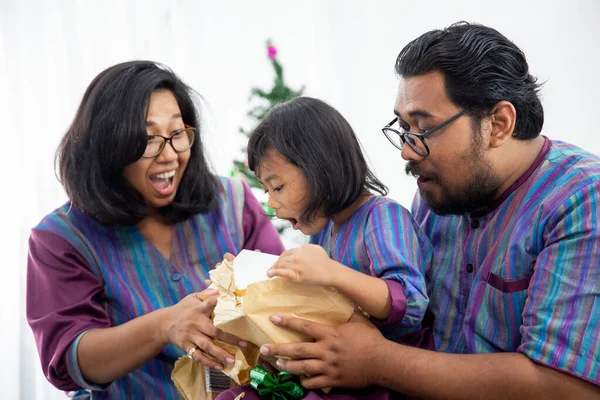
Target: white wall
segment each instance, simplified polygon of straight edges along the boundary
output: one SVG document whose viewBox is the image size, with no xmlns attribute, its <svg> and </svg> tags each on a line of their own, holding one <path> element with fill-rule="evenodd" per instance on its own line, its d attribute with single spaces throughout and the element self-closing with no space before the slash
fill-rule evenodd
<svg viewBox="0 0 600 400">
<path fill-rule="evenodd" d="M 324 99 L 340 110 L 353 125 L 378 176 L 391 188 L 391 196 L 408 207 L 416 188 L 414 181 L 404 175 L 401 157 L 382 135 L 379 128 L 391 119 L 397 81 L 393 69 L 396 56 L 406 43 L 423 32 L 461 20 L 480 22 L 497 28 L 525 51 L 533 72 L 546 82 L 542 97 L 546 113 L 544 134 L 555 139 L 564 139 L 600 154 L 598 124 L 600 80 L 596 72 L 600 63 L 600 3 L 594 0 L 550 1 L 391 1 L 305 0 L 296 2 L 271 0 L 237 1 L 134 1 L 0 0 L 0 119 L 4 141 L 3 155 L 0 159 L 4 180 L 2 202 L 5 213 L 1 241 L 2 289 L 0 293 L 2 336 L 0 398 L 62 398 L 41 379 L 39 364 L 28 326 L 24 321 L 24 277 L 28 231 L 40 218 L 66 200 L 53 172 L 54 149 L 67 128 L 85 88 L 97 73 L 110 65 L 130 59 L 151 59 L 165 63 L 205 97 L 210 106 L 204 138 L 217 173 L 226 174 L 244 139 L 237 132 L 240 125 L 250 122 L 245 119 L 249 91 L 252 86 L 269 87 L 273 74 L 265 56 L 264 43 L 270 36 L 278 48 L 288 81 L 294 88 L 306 84 L 306 94 Z"/>
</svg>

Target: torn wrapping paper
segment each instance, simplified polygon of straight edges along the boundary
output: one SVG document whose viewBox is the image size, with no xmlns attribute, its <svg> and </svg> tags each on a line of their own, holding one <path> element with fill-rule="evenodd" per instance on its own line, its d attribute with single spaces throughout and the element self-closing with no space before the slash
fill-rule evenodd
<svg viewBox="0 0 600 400">
<path fill-rule="evenodd" d="M 310 341 L 311 339 L 300 334 L 275 325 L 270 320 L 271 315 L 290 315 L 327 325 L 338 325 L 348 321 L 354 310 L 354 305 L 348 298 L 331 288 L 303 284 L 280 278 L 268 279 L 266 272 L 279 257 L 262 253 L 243 250 L 232 263 L 225 261 L 217 266 L 215 270 L 209 272 L 214 287 L 219 290 L 219 299 L 214 312 L 214 323 L 216 327 L 233 334 L 259 347 L 268 343 L 286 343 Z"/>
<path fill-rule="evenodd" d="M 248 348 L 241 348 L 231 345 L 221 346 L 235 356 L 234 366 L 227 366 L 223 371 L 238 385 L 248 383 L 250 370 L 258 364 L 258 350 L 261 345 L 272 343 L 290 343 L 311 341 L 312 339 L 296 332 L 275 325 L 269 320 L 272 315 L 290 315 L 327 325 L 338 325 L 348 321 L 354 310 L 354 304 L 346 297 L 332 288 L 302 284 L 281 278 L 268 279 L 266 272 L 279 257 L 269 254 L 244 250 L 235 258 L 233 263 L 225 260 L 210 271 L 211 287 L 219 291 L 218 303 L 214 311 L 213 321 L 216 327 L 249 342 Z M 182 377 L 181 381 L 188 381 Z"/>
</svg>

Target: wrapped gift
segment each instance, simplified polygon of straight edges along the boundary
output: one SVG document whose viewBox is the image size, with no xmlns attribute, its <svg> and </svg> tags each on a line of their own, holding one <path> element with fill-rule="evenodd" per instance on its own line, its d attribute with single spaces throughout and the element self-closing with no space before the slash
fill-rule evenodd
<svg viewBox="0 0 600 400">
<path fill-rule="evenodd" d="M 286 343 L 311 341 L 311 339 L 300 334 L 275 325 L 270 320 L 271 315 L 290 315 L 327 325 L 338 325 L 348 321 L 354 310 L 354 304 L 346 297 L 332 288 L 302 284 L 281 278 L 268 279 L 266 272 L 279 257 L 263 253 L 243 250 L 232 263 L 226 260 L 219 264 L 215 270 L 209 271 L 213 285 L 219 292 L 219 299 L 214 312 L 214 323 L 216 327 L 235 335 L 259 347 L 269 343 Z"/>
<path fill-rule="evenodd" d="M 332 326 L 347 322 L 354 311 L 354 304 L 346 297 L 332 288 L 302 284 L 283 278 L 268 278 L 266 272 L 277 260 L 279 256 L 244 250 L 231 262 L 225 260 L 210 271 L 211 287 L 219 291 L 218 303 L 214 311 L 213 319 L 215 326 L 248 342 L 248 346 L 241 349 L 232 345 L 223 346 L 226 350 L 235 355 L 235 363 L 225 367 L 223 371 L 238 385 L 250 382 L 250 370 L 258 364 L 260 346 L 271 343 L 288 343 L 312 341 L 309 337 L 273 324 L 269 318 L 273 315 L 289 315 Z M 271 358 L 266 360 L 274 365 L 276 359 Z"/>
</svg>

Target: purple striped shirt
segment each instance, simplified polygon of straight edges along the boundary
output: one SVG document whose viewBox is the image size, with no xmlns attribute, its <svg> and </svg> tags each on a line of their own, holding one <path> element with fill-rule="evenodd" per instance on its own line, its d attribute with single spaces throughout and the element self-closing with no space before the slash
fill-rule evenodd
<svg viewBox="0 0 600 400">
<path fill-rule="evenodd" d="M 460 216 L 439 216 L 433 213 L 418 194 L 414 199 L 413 214 L 434 246 L 434 261 L 428 276 L 428 291 L 430 298 L 430 309 L 434 315 L 433 331 L 436 348 L 441 351 L 456 353 L 521 352 L 536 362 L 600 385 L 600 158 L 571 145 L 546 139 L 543 149 L 530 169 L 491 206 L 477 213 Z"/>
<path fill-rule="evenodd" d="M 273 254 L 279 254 L 284 250 L 278 234 L 246 184 L 236 180 L 222 178 L 223 190 L 216 209 L 208 213 L 195 215 L 175 226 L 171 258 L 167 259 L 134 227 L 118 227 L 104 225 L 67 204 L 45 217 L 31 233 L 27 277 L 27 317 L 34 334 L 44 372 L 48 380 L 60 390 L 90 389 L 92 398 L 146 398 L 179 399 L 180 395 L 170 378 L 175 360 L 184 354 L 183 350 L 171 345 L 166 346 L 158 355 L 128 375 L 102 387 L 84 381 L 77 362 L 77 345 L 85 332 L 91 329 L 115 326 L 157 309 L 175 304 L 188 294 L 203 290 L 208 273 L 227 251 L 236 254 L 244 248 L 257 249 Z"/>
<path fill-rule="evenodd" d="M 421 327 L 421 322 L 428 304 L 428 297 L 426 292 L 425 273 L 429 268 L 432 257 L 432 248 L 428 240 L 409 212 L 398 203 L 385 197 L 373 196 L 360 207 L 353 214 L 340 228 L 336 234 L 332 234 L 333 222 L 329 221 L 323 231 L 311 237 L 311 243 L 320 245 L 328 252 L 331 258 L 359 272 L 384 279 L 390 290 L 392 301 L 392 309 L 388 319 L 378 324 L 383 334 L 390 339 L 397 339 L 402 335 L 413 331 Z"/>
</svg>

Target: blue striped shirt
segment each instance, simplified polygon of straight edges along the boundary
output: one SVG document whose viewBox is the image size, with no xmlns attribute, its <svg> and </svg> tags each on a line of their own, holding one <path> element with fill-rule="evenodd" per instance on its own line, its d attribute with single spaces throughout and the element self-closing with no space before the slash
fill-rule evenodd
<svg viewBox="0 0 600 400">
<path fill-rule="evenodd" d="M 433 329 L 435 345 L 438 350 L 455 353 L 521 352 L 540 364 L 568 373 L 600 386 L 600 158 L 571 145 L 546 139 L 545 145 L 531 168 L 491 206 L 481 212 L 460 216 L 439 216 L 433 213 L 418 194 L 415 199 L 412 212 L 434 246 L 434 261 L 428 277 L 428 292 L 430 296 L 430 308 L 435 317 Z"/>
<path fill-rule="evenodd" d="M 342 225 L 337 233 L 333 234 L 333 222 L 329 221 L 324 230 L 310 238 L 311 243 L 320 245 L 328 252 L 331 258 L 357 271 L 386 280 L 392 297 L 392 308 L 389 318 L 380 325 L 381 332 L 390 339 L 395 339 L 404 334 L 420 328 L 422 319 L 428 304 L 428 297 L 426 292 L 425 273 L 429 268 L 432 257 L 432 249 L 430 243 L 408 211 L 398 203 L 390 199 L 378 196 L 374 196 L 369 199 Z"/>
</svg>

